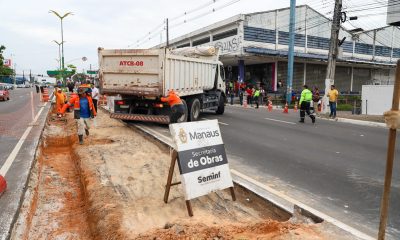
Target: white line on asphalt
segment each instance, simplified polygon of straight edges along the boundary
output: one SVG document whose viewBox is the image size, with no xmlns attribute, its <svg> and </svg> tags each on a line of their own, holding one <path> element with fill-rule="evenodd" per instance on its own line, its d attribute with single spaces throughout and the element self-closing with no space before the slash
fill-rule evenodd
<svg viewBox="0 0 400 240">
<path fill-rule="evenodd" d="M 215 120 L 218 120 L 218 121 L 219 124 L 229 126 L 229 125 L 230 124 L 226 123 L 219 121 L 220 120 L 218 119 Z M 201 120 L 214 120 L 214 119 L 201 118 L 203 119 Z"/>
<path fill-rule="evenodd" d="M 290 124 L 295 125 L 296 123 L 284 121 L 275 119 L 267 118 L 264 119 L 268 120 L 278 122 Z"/>
<path fill-rule="evenodd" d="M 16 157 L 18 153 L 26 139 L 33 127 L 34 126 L 29 126 L 25 131 L 12 151 L 1 168 L 0 171 L 0 176 L 1 174 L 4 178 L 12 164 Z M 38 119 L 43 110 L 47 103 L 47 101 L 37 114 L 35 118 L 34 119 L 33 123 L 35 123 Z"/>
<path fill-rule="evenodd" d="M 350 233 L 359 238 L 367 240 L 371 240 L 376 239 L 348 225 L 338 220 L 319 211 L 294 199 L 268 186 L 248 176 L 233 169 L 231 169 L 231 173 L 238 176 L 243 179 L 267 191 L 272 194 L 289 202 L 294 205 L 296 205 L 301 208 L 311 213 L 336 226 Z"/>
</svg>

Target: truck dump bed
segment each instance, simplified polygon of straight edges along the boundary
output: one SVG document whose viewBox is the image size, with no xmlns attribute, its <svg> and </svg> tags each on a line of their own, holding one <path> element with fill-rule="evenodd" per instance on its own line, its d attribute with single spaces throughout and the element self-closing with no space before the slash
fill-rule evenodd
<svg viewBox="0 0 400 240">
<path fill-rule="evenodd" d="M 181 96 L 193 95 L 202 93 L 206 90 L 214 88 L 218 60 L 218 56 L 204 57 L 188 57 L 170 53 L 170 50 L 160 49 L 123 49 L 107 50 L 99 48 L 98 53 L 99 57 L 100 79 L 100 90 L 102 94 L 114 94 L 129 95 L 149 97 L 156 97 L 162 95 L 166 95 L 169 89 L 173 89 Z"/>
</svg>

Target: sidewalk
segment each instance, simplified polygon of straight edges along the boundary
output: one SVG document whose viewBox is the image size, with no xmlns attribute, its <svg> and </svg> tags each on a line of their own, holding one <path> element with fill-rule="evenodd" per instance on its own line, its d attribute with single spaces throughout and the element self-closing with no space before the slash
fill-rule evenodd
<svg viewBox="0 0 400 240">
<path fill-rule="evenodd" d="M 322 114 L 320 113 L 318 117 L 325 120 L 342 122 L 349 123 L 357 125 L 365 126 L 380 127 L 386 128 L 386 123 L 385 125 L 384 117 L 381 115 L 355 115 L 353 114 L 349 111 L 341 111 L 337 112 L 337 118 L 335 119 L 331 119 L 329 118 L 329 114 Z M 232 106 L 230 103 L 226 103 L 226 106 L 229 106 L 241 108 L 245 108 L 244 106 L 236 103 L 235 102 Z M 282 110 L 283 108 L 284 107 L 275 105 L 273 107 L 274 110 Z M 267 109 L 267 106 L 263 105 L 262 107 L 260 104 L 259 108 L 262 109 Z M 247 108 L 255 108 L 255 105 L 252 106 L 248 103 Z M 289 112 L 293 112 L 294 110 L 289 108 Z"/>
</svg>

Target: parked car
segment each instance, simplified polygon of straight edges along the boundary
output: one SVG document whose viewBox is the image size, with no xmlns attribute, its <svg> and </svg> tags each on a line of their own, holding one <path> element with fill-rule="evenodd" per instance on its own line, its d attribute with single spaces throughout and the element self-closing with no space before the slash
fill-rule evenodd
<svg viewBox="0 0 400 240">
<path fill-rule="evenodd" d="M 0 99 L 3 101 L 9 100 L 10 99 L 9 95 L 9 91 L 8 90 L 4 85 L 0 85 Z"/>
<path fill-rule="evenodd" d="M 9 83 L 7 83 L 5 84 L 7 89 L 10 90 L 14 90 L 14 85 Z"/>
</svg>

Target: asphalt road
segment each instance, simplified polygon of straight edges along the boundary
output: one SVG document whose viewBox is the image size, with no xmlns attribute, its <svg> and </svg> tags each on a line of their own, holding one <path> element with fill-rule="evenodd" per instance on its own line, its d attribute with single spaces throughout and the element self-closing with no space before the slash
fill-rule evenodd
<svg viewBox="0 0 400 240">
<path fill-rule="evenodd" d="M 312 125 L 310 118 L 306 119 L 306 124 L 298 123 L 299 118 L 298 113 L 285 114 L 277 110 L 271 113 L 263 109 L 246 109 L 234 107 L 228 107 L 226 112 L 222 117 L 215 116 L 221 121 L 230 125 L 221 125 L 224 139 L 228 153 L 234 157 L 234 163 L 250 176 L 257 176 L 260 180 L 313 207 L 346 223 L 374 236 L 379 224 L 379 208 L 383 186 L 388 136 L 388 130 L 383 128 L 361 126 L 324 120 L 317 120 L 317 125 Z M 400 239 L 400 165 L 396 159 L 393 177 L 390 214 L 388 232 L 393 239 Z M 400 147 L 398 143 L 396 156 L 400 155 Z M 205 116 L 211 119 L 213 115 Z"/>
<path fill-rule="evenodd" d="M 227 106 L 224 115 L 216 115 L 212 113 L 202 113 L 202 119 L 218 119 L 219 121 L 231 167 L 281 192 L 372 236 L 376 236 L 379 222 L 379 211 L 384 179 L 388 134 L 388 130 L 384 128 L 363 126 L 320 119 L 313 125 L 308 117 L 305 124 L 298 123 L 300 113 L 283 114 L 281 110 L 276 110 L 269 112 L 264 108 L 257 109 Z M 396 158 L 393 176 L 390 212 L 387 233 L 388 239 L 400 239 L 400 165 Z M 154 129 L 166 135 L 169 128 L 153 125 Z M 398 143 L 396 156 L 400 156 L 400 147 Z"/>
<path fill-rule="evenodd" d="M 24 195 L 26 186 L 35 155 L 40 136 L 45 123 L 50 104 L 42 105 L 39 101 L 39 95 L 35 93 L 33 88 L 17 89 L 10 91 L 10 100 L 5 102 L 0 102 L 0 171 L 6 173 L 5 178 L 7 182 L 7 189 L 0 197 L 0 240 L 8 239 L 10 231 L 14 221 L 18 215 L 18 211 Z M 34 116 L 37 116 L 37 121 L 32 125 L 32 111 L 31 92 L 33 92 L 33 108 Z M 11 161 L 9 161 L 10 165 L 5 163 L 9 156 Z M 13 153 L 13 148 L 18 149 Z M 40 116 L 37 112 L 41 112 Z"/>
<path fill-rule="evenodd" d="M 2 166 L 16 144 L 22 135 L 26 128 L 29 123 L 32 122 L 31 97 L 30 92 L 32 91 L 34 94 L 34 111 L 36 115 L 39 110 L 38 106 L 39 102 L 39 96 L 36 92 L 34 88 L 17 88 L 10 91 L 10 101 L 0 101 L 0 166 Z"/>
</svg>

